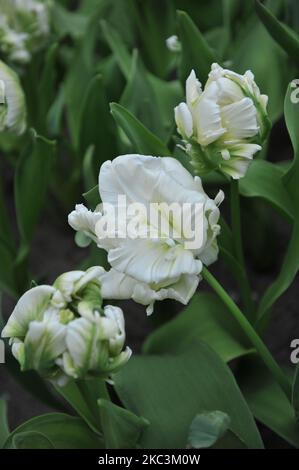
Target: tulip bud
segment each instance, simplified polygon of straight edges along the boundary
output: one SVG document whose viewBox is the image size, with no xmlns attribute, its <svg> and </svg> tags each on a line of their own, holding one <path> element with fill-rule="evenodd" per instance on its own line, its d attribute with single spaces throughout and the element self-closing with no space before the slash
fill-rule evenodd
<svg viewBox="0 0 299 470">
<path fill-rule="evenodd" d="M 253 72 L 247 71 L 243 76 L 225 69 L 214 63 L 203 91 L 193 69 L 186 82 L 186 103 L 180 103 L 175 109 L 175 119 L 178 131 L 182 136 L 185 146 L 185 151 L 189 156 L 197 174 L 202 174 L 215 170 L 219 170 L 235 179 L 243 177 L 255 153 L 259 151 L 268 133 L 270 126 L 266 108 L 268 99 L 266 95 L 262 95 L 254 80 Z"/>
<path fill-rule="evenodd" d="M 19 135 L 23 133 L 26 127 L 26 109 L 25 98 L 19 79 L 15 72 L 1 61 L 0 62 L 0 132 L 8 131 Z"/>
<path fill-rule="evenodd" d="M 45 1 L 33 0 L 1 0 L 1 6 L 0 29 L 0 49 L 6 56 L 9 61 L 21 64 L 25 64 L 29 62 L 33 53 L 37 51 L 43 43 L 49 34 L 50 28 L 50 10 L 51 2 L 46 0 Z"/>
<path fill-rule="evenodd" d="M 111 306 L 102 307 L 101 287 L 100 278 L 104 270 L 99 267 L 94 267 L 85 271 L 73 271 L 63 274 L 56 279 L 53 286 L 38 286 L 31 289 L 22 296 L 2 332 L 2 337 L 10 338 L 13 356 L 18 360 L 23 371 L 31 369 L 37 370 L 42 376 L 54 380 L 60 385 L 73 378 L 85 378 L 91 376 L 99 376 L 105 378 L 124 364 L 129 359 L 131 352 L 129 348 L 122 352 L 125 340 L 125 329 L 123 313 L 120 308 Z"/>
</svg>

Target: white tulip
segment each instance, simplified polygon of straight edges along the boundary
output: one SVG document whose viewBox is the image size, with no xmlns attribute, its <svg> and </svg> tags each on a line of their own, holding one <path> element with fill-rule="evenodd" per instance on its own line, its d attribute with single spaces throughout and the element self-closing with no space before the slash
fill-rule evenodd
<svg viewBox="0 0 299 470">
<path fill-rule="evenodd" d="M 127 347 L 125 351 L 122 351 L 124 344 L 125 336 L 123 312 L 120 308 L 111 306 L 106 306 L 103 315 L 95 314 L 93 319 L 81 318 L 76 319 L 69 324 L 67 329 L 66 338 L 67 349 L 60 359 L 58 357 L 57 363 L 67 375 L 71 376 L 75 379 L 94 375 L 105 377 L 116 370 L 127 362 L 131 355 L 131 350 Z"/>
<path fill-rule="evenodd" d="M 214 201 L 208 197 L 204 191 L 199 177 L 194 178 L 178 161 L 170 157 L 157 157 L 138 155 L 125 155 L 103 164 L 100 170 L 99 179 L 100 196 L 103 203 L 102 209 L 103 217 L 107 217 L 105 210 L 107 204 L 115 208 L 114 215 L 119 213 L 119 196 L 126 197 L 127 204 L 141 204 L 148 209 L 154 203 L 176 203 L 181 207 L 188 202 L 193 208 L 199 203 L 203 212 L 198 224 L 193 224 L 195 231 L 202 235 L 202 244 L 193 248 L 187 248 L 185 233 L 179 225 L 179 214 L 175 212 L 162 212 L 162 225 L 154 225 L 152 219 L 145 220 L 140 216 L 138 222 L 143 235 L 135 238 L 118 236 L 123 232 L 123 222 L 115 224 L 115 231 L 104 231 L 98 209 L 91 219 L 91 214 L 82 208 L 70 214 L 69 221 L 73 228 L 77 227 L 108 252 L 108 260 L 112 267 L 111 271 L 101 276 L 103 298 L 125 299 L 132 298 L 137 302 L 148 306 L 147 312 L 151 314 L 154 301 L 172 298 L 186 304 L 194 293 L 198 284 L 203 264 L 209 265 L 217 259 L 218 251 L 216 238 L 220 230 L 218 222 L 220 213 L 218 207 L 223 198 L 222 191 Z M 132 223 L 134 217 L 127 211 L 124 222 L 127 227 Z M 196 210 L 190 214 L 191 222 L 196 222 Z"/>
<path fill-rule="evenodd" d="M 186 82 L 186 103 L 180 103 L 175 109 L 175 119 L 178 131 L 184 139 L 186 151 L 189 155 L 197 173 L 201 174 L 212 170 L 219 170 L 235 179 L 243 177 L 255 153 L 261 150 L 261 145 L 265 139 L 269 129 L 269 121 L 266 108 L 268 99 L 266 95 L 262 95 L 254 80 L 253 72 L 247 71 L 243 76 L 226 69 L 214 63 L 203 91 L 193 69 Z"/>
<path fill-rule="evenodd" d="M 129 349 L 122 352 L 125 340 L 125 328 L 123 314 L 121 308 L 110 306 L 102 307 L 101 285 L 100 278 L 106 272 L 103 268 L 93 267 L 85 271 L 73 271 L 63 274 L 56 279 L 53 286 L 38 286 L 31 289 L 22 296 L 18 302 L 2 333 L 2 337 L 9 338 L 13 354 L 20 364 L 22 370 L 35 369 L 43 376 L 52 380 L 59 384 L 64 384 L 71 378 L 76 378 L 91 375 L 106 377 L 124 364 L 129 358 L 131 353 Z"/>
<path fill-rule="evenodd" d="M 26 108 L 25 97 L 18 77 L 14 71 L 1 61 L 0 62 L 0 132 L 7 131 L 20 135 L 25 131 L 26 125 Z"/>
<path fill-rule="evenodd" d="M 0 26 L 0 49 L 10 62 L 14 62 L 20 64 L 25 64 L 29 62 L 32 56 L 43 44 L 48 36 L 50 31 L 50 17 L 51 1 L 29 0 L 1 0 L 0 5 L 1 9 Z"/>
</svg>

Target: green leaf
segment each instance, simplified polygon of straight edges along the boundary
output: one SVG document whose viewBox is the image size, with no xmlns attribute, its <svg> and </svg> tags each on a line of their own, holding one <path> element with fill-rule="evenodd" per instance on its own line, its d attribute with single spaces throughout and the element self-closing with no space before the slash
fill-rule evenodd
<svg viewBox="0 0 299 470">
<path fill-rule="evenodd" d="M 83 418 L 92 430 L 97 433 L 100 431 L 100 423 L 99 416 L 95 415 L 89 407 L 80 389 L 79 383 L 71 380 L 68 384 L 63 387 L 59 386 L 55 387 L 56 391 L 68 402 L 71 404 L 71 405 L 81 418 Z M 95 401 L 96 399 L 99 397 L 95 397 Z"/>
<path fill-rule="evenodd" d="M 85 97 L 82 108 L 79 132 L 80 134 L 80 148 L 81 158 L 83 159 L 86 152 L 91 145 L 94 146 L 94 157 L 92 163 L 93 176 L 97 175 L 100 165 L 106 160 L 112 159 L 117 153 L 116 139 L 115 136 L 116 132 L 114 123 L 109 110 L 109 105 L 104 88 L 102 76 L 98 75 L 91 79 L 87 87 Z M 91 117 L 100 115 L 100 125 L 98 120 Z"/>
<path fill-rule="evenodd" d="M 131 56 L 126 46 L 125 45 L 123 40 L 117 31 L 109 24 L 104 20 L 100 21 L 101 26 L 105 39 L 109 46 L 124 76 L 127 80 L 129 79 L 132 62 Z"/>
<path fill-rule="evenodd" d="M 52 23 L 56 34 L 61 38 L 69 35 L 75 39 L 81 38 L 84 34 L 86 30 L 88 22 L 88 18 L 78 12 L 70 11 L 65 8 L 57 2 L 54 2 L 52 9 Z"/>
<path fill-rule="evenodd" d="M 85 34 L 78 46 L 70 64 L 65 82 L 65 97 L 67 112 L 67 119 L 72 142 L 75 149 L 78 149 L 80 141 L 80 128 L 82 120 L 82 114 L 85 102 L 87 87 L 95 74 L 94 50 L 98 31 L 98 20 L 96 16 L 89 18 L 87 29 L 89 34 Z"/>
<path fill-rule="evenodd" d="M 83 192 L 83 197 L 84 197 L 90 209 L 94 210 L 99 203 L 100 205 L 101 200 L 100 199 L 99 189 L 98 185 L 96 185 L 88 191 L 84 193 Z"/>
<path fill-rule="evenodd" d="M 246 341 L 238 326 L 225 309 L 222 302 L 213 294 L 207 293 L 201 293 L 195 294 L 190 303 L 182 312 L 169 322 L 153 332 L 146 340 L 143 346 L 143 351 L 147 354 L 163 354 L 185 352 L 191 343 L 198 338 L 204 341 L 226 362 L 253 351 L 246 345 Z"/>
<path fill-rule="evenodd" d="M 12 448 L 15 449 L 54 449 L 54 446 L 50 440 L 46 436 L 41 433 L 34 431 L 24 432 L 15 434 L 12 440 Z"/>
<path fill-rule="evenodd" d="M 299 51 L 299 39 L 298 35 L 284 24 L 277 19 L 260 1 L 256 0 L 255 2 L 257 14 L 272 37 L 282 48 L 289 56 L 293 61 L 294 63 L 298 65 Z"/>
<path fill-rule="evenodd" d="M 263 364 L 256 360 L 246 360 L 238 377 L 238 382 L 248 404 L 256 419 L 276 433 L 292 445 L 299 449 L 299 425 L 296 421 L 294 411 L 289 401 L 286 396 L 265 368 Z"/>
<path fill-rule="evenodd" d="M 278 276 L 274 282 L 269 286 L 262 298 L 260 304 L 258 311 L 258 316 L 259 328 L 263 328 L 269 319 L 271 307 L 289 287 L 293 281 L 298 271 L 299 265 L 299 220 L 297 207 L 299 202 L 299 186 L 298 184 L 299 176 L 299 106 L 291 98 L 292 89 L 289 86 L 285 101 L 285 115 L 286 123 L 291 139 L 294 150 L 294 158 L 291 166 L 282 179 L 285 188 L 288 193 L 292 203 L 291 207 L 295 218 L 291 238 Z"/>
<path fill-rule="evenodd" d="M 7 239 L 0 236 L 0 257 L 1 261 L 0 266 L 0 288 L 13 296 L 17 295 L 17 286 L 15 280 L 13 267 L 16 255 L 9 245 Z"/>
<path fill-rule="evenodd" d="M 197 449 L 208 448 L 212 447 L 220 439 L 226 434 L 229 429 L 231 420 L 229 416 L 221 411 L 216 411 L 200 413 L 201 414 L 196 415 L 192 422 L 189 430 L 188 439 L 188 447 Z"/>
<path fill-rule="evenodd" d="M 216 409 L 228 414 L 231 418 L 231 428 L 234 433 L 239 436 L 249 448 L 263 448 L 262 442 L 251 414 L 238 388 L 231 371 L 213 350 L 203 343 L 190 343 L 187 351 L 183 354 L 158 356 L 160 355 L 133 356 L 124 368 L 113 376 L 117 393 L 127 409 L 138 415 L 144 416 L 151 424 L 143 432 L 140 444 L 142 448 L 177 448 L 181 449 L 185 447 L 190 424 L 195 415 L 204 411 L 212 411 Z"/>
<path fill-rule="evenodd" d="M 231 422 L 230 418 L 227 414 L 220 411 L 214 411 L 210 412 L 206 412 L 196 415 L 192 422 L 189 430 L 188 441 L 188 445 L 192 447 L 197 449 L 204 448 L 208 448 L 212 446 L 226 433 L 229 428 Z"/>
<path fill-rule="evenodd" d="M 293 382 L 292 387 L 292 404 L 295 411 L 295 416 L 296 414 L 297 421 L 299 421 L 299 365 L 297 365 L 295 370 Z"/>
<path fill-rule="evenodd" d="M 149 75 L 142 64 L 137 51 L 135 49 L 133 56 L 131 69 L 128 81 L 121 97 L 120 104 L 129 111 L 145 126 L 152 132 L 162 139 L 165 135 L 165 133 L 158 108 L 158 100 L 149 80 Z"/>
<path fill-rule="evenodd" d="M 280 166 L 270 162 L 262 160 L 253 160 L 247 172 L 245 177 L 241 179 L 239 185 L 242 196 L 249 197 L 257 197 L 263 199 L 269 203 L 278 211 L 289 220 L 292 220 L 294 216 L 293 209 L 293 203 L 287 190 L 283 183 L 284 169 Z"/>
<path fill-rule="evenodd" d="M 149 425 L 148 421 L 135 415 L 129 411 L 114 404 L 110 401 L 102 399 L 97 402 L 100 410 L 101 422 L 104 436 L 105 446 L 108 449 L 131 449 L 136 448 L 141 436 L 143 429 Z"/>
<path fill-rule="evenodd" d="M 13 440 L 16 435 L 20 433 L 35 432 L 42 434 L 57 449 L 99 449 L 103 448 L 103 442 L 100 437 L 91 431 L 81 418 L 73 417 L 66 414 L 58 413 L 52 413 L 39 416 L 29 420 L 21 425 L 12 432 L 6 441 L 4 447 L 5 449 L 13 448 L 14 444 Z"/>
<path fill-rule="evenodd" d="M 9 430 L 7 418 L 7 408 L 6 401 L 2 398 L 0 398 L 0 448 L 2 448 L 5 442 L 9 435 Z"/>
<path fill-rule="evenodd" d="M 88 188 L 92 188 L 96 185 L 97 181 L 96 180 L 93 162 L 95 152 L 95 148 L 94 145 L 90 145 L 87 149 L 84 156 L 83 161 L 83 174 L 84 186 L 88 191 Z"/>
<path fill-rule="evenodd" d="M 18 225 L 20 233 L 24 242 L 30 244 L 36 226 L 41 212 L 44 207 L 47 187 L 50 180 L 55 150 L 55 142 L 48 140 L 32 131 L 31 142 L 25 150 L 18 163 L 15 178 L 15 201 Z"/>
<path fill-rule="evenodd" d="M 182 48 L 180 68 L 180 79 L 184 86 L 185 82 L 192 69 L 194 69 L 199 80 L 203 83 L 205 83 L 208 77 L 212 63 L 218 61 L 203 36 L 187 13 L 183 11 L 178 11 L 177 14 L 179 29 L 179 37 L 182 44 Z"/>
<path fill-rule="evenodd" d="M 136 118 L 126 109 L 117 103 L 111 103 L 111 112 L 116 122 L 125 133 L 134 147 L 136 151 L 146 155 L 166 156 L 171 154 L 167 148 L 159 138 L 152 133 Z"/>
<path fill-rule="evenodd" d="M 241 27 L 241 32 L 235 37 L 235 44 L 231 47 L 232 61 L 231 69 L 242 74 L 249 69 L 254 73 L 256 82 L 262 93 L 268 95 L 269 99 L 267 109 L 271 120 L 275 121 L 279 119 L 283 112 L 283 106 L 284 96 L 282 92 L 291 78 L 292 71 L 288 65 L 287 56 L 279 48 L 272 39 L 257 18 L 250 16 Z M 271 74 L 267 73 L 271 69 Z M 275 80 L 272 79 L 275 75 Z"/>
<path fill-rule="evenodd" d="M 56 69 L 56 64 L 59 47 L 58 43 L 53 43 L 50 47 L 46 54 L 44 65 L 38 85 L 38 94 L 39 98 L 38 109 L 39 116 L 38 118 L 38 122 L 35 123 L 37 130 L 43 133 L 47 131 L 47 114 L 52 104 L 56 97 L 57 92 L 56 81 L 57 72 Z"/>
</svg>

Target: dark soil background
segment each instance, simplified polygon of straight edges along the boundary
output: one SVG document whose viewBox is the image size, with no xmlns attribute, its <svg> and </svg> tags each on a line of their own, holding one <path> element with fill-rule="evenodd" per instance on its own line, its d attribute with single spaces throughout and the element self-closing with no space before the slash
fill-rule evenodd
<svg viewBox="0 0 299 470">
<path fill-rule="evenodd" d="M 265 206 L 261 201 L 254 201 L 254 207 L 247 201 L 243 201 L 244 214 L 248 221 L 244 228 L 247 259 L 250 273 L 250 279 L 257 299 L 277 275 L 287 244 L 290 233 L 290 228 L 285 221 L 278 217 L 268 208 L 264 216 Z M 32 271 L 38 279 L 51 283 L 60 273 L 74 269 L 83 261 L 87 251 L 76 246 L 74 242 L 74 233 L 67 223 L 67 216 L 59 211 L 50 211 L 45 207 L 45 213 L 37 231 L 32 249 L 31 262 Z M 271 324 L 265 335 L 265 341 L 278 361 L 283 365 L 290 366 L 290 343 L 295 338 L 299 338 L 298 306 L 297 295 L 299 288 L 299 277 L 274 306 Z M 29 418 L 53 410 L 38 401 L 22 388 L 11 376 L 4 365 L 0 365 L 0 390 L 9 400 L 9 422 L 12 429 Z M 143 307 L 130 301 L 123 304 L 126 320 L 127 342 L 136 354 L 140 349 L 142 342 L 154 327 L 155 318 L 147 318 Z M 288 136 L 283 123 L 279 123 L 273 130 L 269 154 L 271 160 L 276 161 L 291 158 Z M 212 268 L 213 272 L 235 300 L 239 300 L 237 287 L 221 259 Z M 288 448 L 287 444 L 261 425 L 262 435 L 266 446 L 272 448 Z M 2 160 L 2 166 L 6 176 L 6 189 L 7 202 L 12 208 L 13 182 L 11 172 Z M 3 313 L 5 318 L 9 316 L 16 301 L 4 295 Z M 263 223 L 257 226 L 255 217 L 251 219 L 252 210 L 257 211 Z M 56 205 L 51 195 L 48 195 L 47 206 Z M 198 288 L 208 290 L 207 286 L 203 281 Z M 159 310 L 161 315 L 164 307 L 160 305 Z M 228 210 L 224 205 L 224 212 Z M 229 195 L 226 189 L 227 200 Z"/>
</svg>

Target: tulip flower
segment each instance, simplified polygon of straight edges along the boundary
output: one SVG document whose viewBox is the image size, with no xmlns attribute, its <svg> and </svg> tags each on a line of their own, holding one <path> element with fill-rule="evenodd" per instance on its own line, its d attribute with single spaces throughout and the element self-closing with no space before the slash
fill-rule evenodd
<svg viewBox="0 0 299 470">
<path fill-rule="evenodd" d="M 85 271 L 73 271 L 60 275 L 52 286 L 43 285 L 32 288 L 21 297 L 2 332 L 2 338 L 9 338 L 13 354 L 20 364 L 22 370 L 34 369 L 44 377 L 48 378 L 61 385 L 72 379 L 85 378 L 96 376 L 105 378 L 127 362 L 131 354 L 130 348 L 123 351 L 125 339 L 125 329 L 123 313 L 120 308 L 109 305 L 102 307 L 101 285 L 100 278 L 104 271 L 102 267 L 94 267 Z"/>
<path fill-rule="evenodd" d="M 26 64 L 31 60 L 32 54 L 38 50 L 48 36 L 50 31 L 50 1 L 28 0 L 1 0 L 0 33 L 0 49 L 9 61 L 21 64 Z"/>
<path fill-rule="evenodd" d="M 26 127 L 26 110 L 25 97 L 18 77 L 14 71 L 1 61 L 0 62 L 0 132 L 8 131 L 19 135 L 23 133 Z"/>
<path fill-rule="evenodd" d="M 269 119 L 267 113 L 267 106 L 268 96 L 261 94 L 255 82 L 253 73 L 249 70 L 243 75 L 224 69 L 217 64 L 213 64 L 204 91 L 193 70 L 192 70 L 186 82 L 186 101 L 179 104 L 175 109 L 175 119 L 178 131 L 183 139 L 185 151 L 189 156 L 197 174 L 203 174 L 213 170 L 219 170 L 234 179 L 238 179 L 244 176 L 253 157 L 260 150 L 269 130 Z"/>
<path fill-rule="evenodd" d="M 93 213 L 80 204 L 69 216 L 69 223 L 76 230 L 80 230 L 108 252 L 108 260 L 113 269 L 105 276 L 110 280 L 106 283 L 103 275 L 103 293 L 107 286 L 110 298 L 132 298 L 139 303 L 149 306 L 146 312 L 151 313 L 154 301 L 172 297 L 186 305 L 194 293 L 199 282 L 203 264 L 208 265 L 215 261 L 218 255 L 217 236 L 221 230 L 218 221 L 220 213 L 218 207 L 223 198 L 223 192 L 219 193 L 214 200 L 210 199 L 203 190 L 200 178 L 194 177 L 176 160 L 170 157 L 157 157 L 138 155 L 123 155 L 112 161 L 106 161 L 100 169 L 99 180 L 100 195 L 103 205 Z M 162 217 L 162 224 L 156 224 L 154 219 L 139 215 L 139 233 L 132 237 L 127 228 L 137 219 L 129 210 L 134 204 L 148 211 L 154 206 Z M 200 245 L 191 246 L 187 242 L 184 227 L 180 225 L 180 216 L 179 209 L 188 203 L 192 207 L 189 218 L 192 223 L 195 238 L 201 239 Z M 125 198 L 129 206 L 124 218 L 119 217 L 125 207 L 121 206 L 120 198 Z M 175 212 L 165 210 L 173 203 L 177 204 Z M 202 209 L 201 217 L 197 218 L 197 206 Z M 111 213 L 107 209 L 108 205 L 114 209 Z M 166 209 L 161 209 L 161 203 L 166 204 Z M 104 229 L 110 222 L 111 226 L 109 230 Z M 100 223 L 105 219 L 105 224 Z"/>
</svg>

